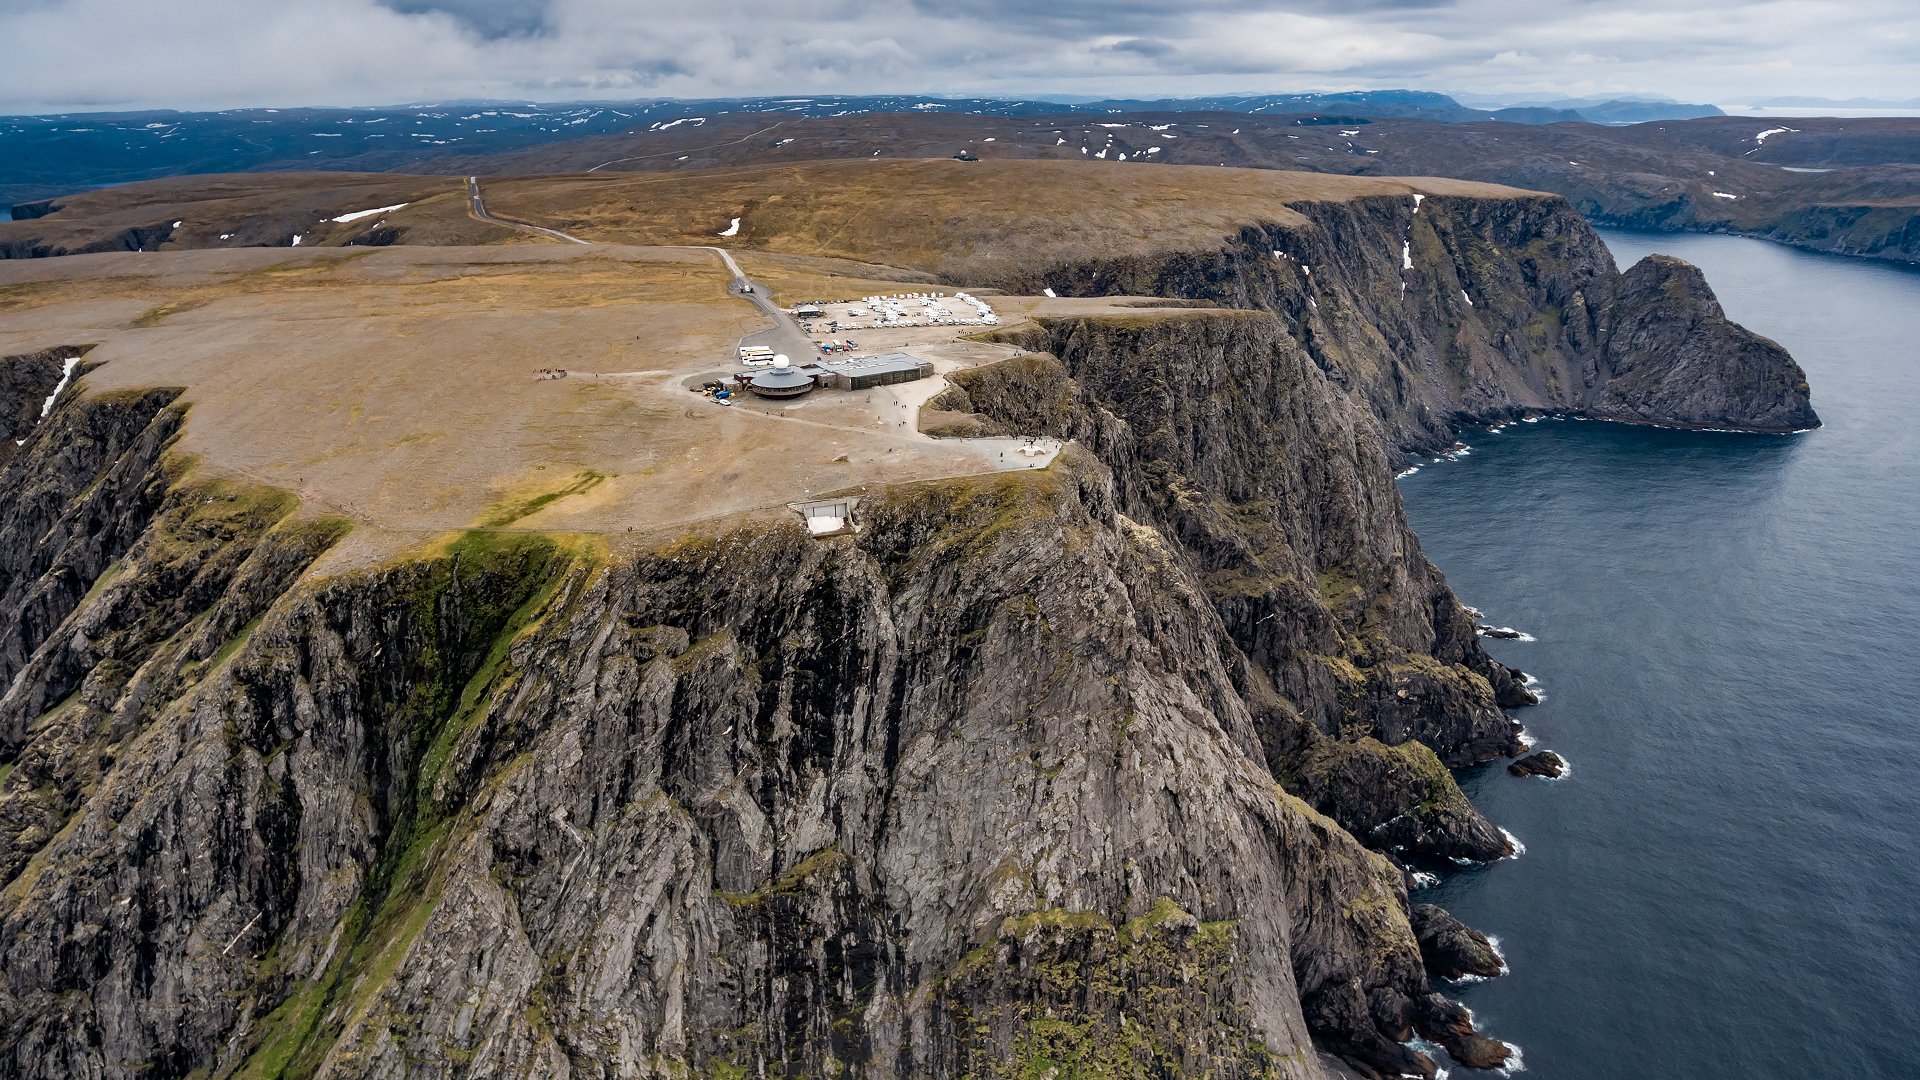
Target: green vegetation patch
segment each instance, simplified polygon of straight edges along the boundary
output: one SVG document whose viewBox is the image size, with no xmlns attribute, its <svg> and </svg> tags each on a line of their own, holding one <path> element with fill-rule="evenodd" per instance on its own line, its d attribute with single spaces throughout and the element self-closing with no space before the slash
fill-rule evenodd
<svg viewBox="0 0 1920 1080">
<path fill-rule="evenodd" d="M 555 489 L 521 497 L 511 497 L 492 506 L 481 518 L 479 525 L 484 528 L 500 528 L 529 517 L 557 501 L 586 493 L 607 479 L 606 474 L 591 469 L 578 471 L 569 483 Z"/>
<path fill-rule="evenodd" d="M 507 664 L 511 645 L 551 609 L 573 559 L 555 539 L 540 535 L 472 531 L 451 538 L 425 564 L 382 572 L 415 577 L 398 600 L 406 613 L 405 679 L 411 689 L 401 701 L 374 704 L 389 718 L 388 736 L 405 740 L 414 781 L 361 896 L 345 922 L 341 952 L 324 978 L 296 984 L 262 1023 L 260 1036 L 238 1076 L 263 1079 L 313 1076 L 337 1039 L 371 1009 L 432 917 L 442 885 L 443 855 L 461 838 L 461 812 L 475 779 L 455 776 L 452 764 L 464 736 L 485 717 L 494 694 L 516 677 Z"/>
<path fill-rule="evenodd" d="M 1169 897 L 1159 897 L 1144 913 L 1117 925 L 1102 913 L 1049 907 L 1004 920 L 994 941 L 966 953 L 941 985 L 957 1034 L 967 1042 L 964 1076 L 970 1080 L 1101 1080 L 1189 1075 L 1275 1076 L 1279 1062 L 1252 1030 L 1234 982 L 1238 968 L 1236 924 L 1200 921 Z"/>
<path fill-rule="evenodd" d="M 135 328 L 150 328 L 158 325 L 173 315 L 206 306 L 207 300 L 179 300 L 165 303 L 148 309 L 135 319 L 131 325 Z"/>
</svg>

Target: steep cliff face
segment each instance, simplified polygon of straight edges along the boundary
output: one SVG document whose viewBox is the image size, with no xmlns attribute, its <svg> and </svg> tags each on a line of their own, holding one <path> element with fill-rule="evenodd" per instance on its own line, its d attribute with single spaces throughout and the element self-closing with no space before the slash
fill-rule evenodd
<svg viewBox="0 0 1920 1080">
<path fill-rule="evenodd" d="M 1620 275 L 1599 236 L 1561 199 L 1545 197 L 1368 197 L 1290 205 L 1308 224 L 1249 227 L 1216 251 L 1040 266 L 995 283 L 1011 288 L 1081 295 L 1124 293 L 1194 298 L 1273 313 L 1336 384 L 1369 406 L 1399 449 L 1416 452 L 1444 449 L 1464 425 L 1509 419 L 1527 413 L 1562 412 L 1652 423 L 1788 432 L 1817 425 L 1804 375 L 1784 349 L 1726 321 L 1699 271 L 1677 260 L 1658 256 Z"/>
<path fill-rule="evenodd" d="M 1040 431 L 1081 440 L 1119 476 L 1124 512 L 1175 539 L 1246 662 L 1241 675 L 1243 693 L 1262 704 L 1260 727 L 1269 764 L 1296 791 L 1362 839 L 1416 858 L 1496 858 L 1511 851 L 1507 840 L 1468 805 L 1441 764 L 1464 765 L 1518 750 L 1517 728 L 1500 709 L 1533 700 L 1515 675 L 1479 650 L 1471 623 L 1419 548 L 1392 487 L 1389 454 L 1369 417 L 1344 397 L 1273 315 L 1238 311 L 1063 319 L 1009 335 L 1045 352 L 958 374 L 948 405 L 1010 430 Z"/>
<path fill-rule="evenodd" d="M 4 470 L 8 641 L 0 811 L 7 823 L 0 1016 L 9 1075 L 639 1075 L 1016 1076 L 1051 1067 L 1092 1075 L 1317 1076 L 1313 1042 L 1388 1073 L 1432 1068 L 1399 1042 L 1417 1027 L 1458 1042 L 1457 1016 L 1428 991 L 1399 869 L 1276 783 L 1269 750 L 1278 713 L 1301 735 L 1309 728 L 1240 645 L 1185 541 L 1124 513 L 1159 482 L 1116 472 L 1078 449 L 1048 473 L 923 485 L 874 500 L 858 537 L 813 543 L 797 525 L 765 524 L 614 556 L 533 536 L 475 534 L 377 566 L 316 577 L 307 570 L 345 525 L 303 517 L 286 495 L 203 478 L 165 450 L 182 417 L 169 390 L 62 405 Z M 1363 426 L 1361 442 L 1302 496 L 1384 477 L 1384 453 Z M 1395 523 L 1397 510 L 1359 504 L 1330 512 L 1329 533 Z M 1109 414 L 1106 454 L 1119 461 L 1134 425 Z M 1493 719 L 1478 708 L 1435 729 Z"/>
<path fill-rule="evenodd" d="M 1606 376 L 1588 407 L 1593 416 L 1699 426 L 1791 431 L 1819 425 L 1808 403 L 1809 388 L 1802 370 L 1778 345 L 1728 321 L 1696 267 L 1668 256 L 1652 255 L 1624 274 L 1611 312 L 1604 359 Z"/>
<path fill-rule="evenodd" d="M 77 372 L 88 349 L 78 346 L 68 346 L 0 357 L 0 421 L 0 462 L 15 453 L 32 431 L 51 410 L 53 398 Z"/>
</svg>

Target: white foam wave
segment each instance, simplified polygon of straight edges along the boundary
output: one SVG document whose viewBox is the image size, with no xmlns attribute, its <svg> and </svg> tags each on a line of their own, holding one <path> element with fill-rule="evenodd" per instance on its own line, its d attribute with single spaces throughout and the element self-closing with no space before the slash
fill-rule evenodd
<svg viewBox="0 0 1920 1080">
<path fill-rule="evenodd" d="M 1526 854 L 1526 846 L 1521 840 L 1508 830 L 1503 827 L 1499 830 L 1512 846 L 1513 853 L 1503 858 L 1507 859 L 1517 859 Z"/>
<path fill-rule="evenodd" d="M 1511 969 L 1501 947 L 1499 938 L 1488 934 L 1487 939 L 1490 948 L 1500 963 L 1503 974 Z"/>
<path fill-rule="evenodd" d="M 1420 471 L 1421 466 L 1415 465 L 1407 468 L 1396 474 L 1395 479 L 1398 479 L 1410 476 Z"/>
<path fill-rule="evenodd" d="M 1531 424 L 1541 422 L 1539 421 L 1543 418 L 1539 416 L 1533 416 L 1529 417 L 1523 418 L 1522 422 Z"/>
<path fill-rule="evenodd" d="M 1531 750 L 1537 745 L 1537 741 L 1533 735 L 1523 727 L 1517 738 L 1524 749 Z"/>
<path fill-rule="evenodd" d="M 1441 879 L 1438 875 L 1427 871 L 1413 871 L 1411 875 L 1414 890 L 1419 890 L 1433 887 L 1439 884 Z"/>
<path fill-rule="evenodd" d="M 1445 1057 L 1444 1052 L 1440 1047 L 1420 1037 L 1417 1036 L 1407 1042 L 1407 1046 L 1414 1051 L 1425 1055 L 1437 1062 L 1443 1060 L 1452 1060 Z M 1451 1071 L 1441 1066 L 1435 1074 L 1435 1080 L 1445 1080 Z"/>
<path fill-rule="evenodd" d="M 1510 1052 L 1507 1064 L 1492 1071 L 1499 1075 L 1507 1076 L 1526 1071 L 1522 1049 L 1516 1044 L 1501 1041 Z"/>
</svg>

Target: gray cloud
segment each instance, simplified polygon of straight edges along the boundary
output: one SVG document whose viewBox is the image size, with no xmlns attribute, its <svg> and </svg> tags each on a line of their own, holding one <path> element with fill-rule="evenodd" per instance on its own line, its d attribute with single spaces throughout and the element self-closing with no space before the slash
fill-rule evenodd
<svg viewBox="0 0 1920 1080">
<path fill-rule="evenodd" d="M 548 17 L 553 7 L 548 0 L 390 0 L 387 6 L 403 14 L 442 13 L 452 16 L 484 37 L 491 39 L 533 34 L 550 28 Z"/>
<path fill-rule="evenodd" d="M 1905 0 L 1308 0 L 1281 5 L 1258 0 L 1051 0 L 790 0 L 776 5 L 747 0 L 305 0 L 0 0 L 0 36 L 12 45 L 0 78 L 0 110 L 367 104 L 468 97 L 544 99 L 910 92 L 969 94 L 1162 96 L 1399 87 L 1521 97 L 1653 92 L 1724 104 L 1783 94 L 1908 98 L 1920 95 L 1920 6 Z"/>
</svg>

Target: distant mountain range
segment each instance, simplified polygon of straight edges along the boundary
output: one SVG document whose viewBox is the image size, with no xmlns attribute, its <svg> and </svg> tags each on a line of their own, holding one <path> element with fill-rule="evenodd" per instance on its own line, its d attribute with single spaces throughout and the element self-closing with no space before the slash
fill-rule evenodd
<svg viewBox="0 0 1920 1080">
<path fill-rule="evenodd" d="M 718 116 L 741 113 L 827 117 L 894 112 L 993 115 L 1216 111 L 1268 116 L 1313 116 L 1336 122 L 1361 119 L 1429 120 L 1452 123 L 1495 120 L 1532 124 L 1577 122 L 1618 123 L 1719 114 L 1712 106 L 1640 101 L 1612 101 L 1485 110 L 1467 107 L 1448 95 L 1406 89 L 1318 94 L 1237 95 L 1182 99 L 1076 101 L 896 95 L 642 101 L 629 104 L 477 102 L 436 103 L 377 108 L 252 109 L 215 112 L 156 111 L 0 117 L 0 206 L 102 186 L 177 175 L 265 170 L 391 171 L 446 157 L 497 155 L 576 138 L 705 123 Z"/>
</svg>

